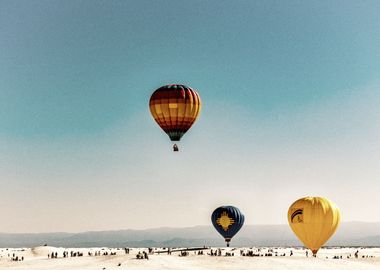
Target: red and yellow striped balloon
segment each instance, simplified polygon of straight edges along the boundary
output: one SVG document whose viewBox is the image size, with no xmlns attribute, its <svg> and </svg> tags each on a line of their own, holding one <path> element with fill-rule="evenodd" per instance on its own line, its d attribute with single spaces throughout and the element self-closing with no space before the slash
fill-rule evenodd
<svg viewBox="0 0 380 270">
<path fill-rule="evenodd" d="M 151 96 L 149 105 L 151 113 L 154 119 L 158 124 L 168 135 L 172 141 L 180 141 L 181 137 L 186 133 L 196 120 L 199 115 L 201 107 L 201 100 L 199 94 L 193 89 L 184 85 L 174 84 L 163 86 L 156 90 Z"/>
</svg>

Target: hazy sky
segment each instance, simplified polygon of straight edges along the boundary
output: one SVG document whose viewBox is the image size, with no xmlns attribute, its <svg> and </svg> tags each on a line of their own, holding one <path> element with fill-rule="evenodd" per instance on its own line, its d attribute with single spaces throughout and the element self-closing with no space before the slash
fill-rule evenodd
<svg viewBox="0 0 380 270">
<path fill-rule="evenodd" d="M 295 200 L 306 195 L 328 197 L 340 206 L 343 221 L 380 221 L 380 1 L 131 1 L 0 1 L 0 232 L 35 232 L 100 230 L 210 224 L 210 215 L 217 206 L 228 204 L 236 205 L 245 215 L 247 224 L 285 224 L 288 206 Z M 182 83 L 197 89 L 202 98 L 203 106 L 200 118 L 180 143 L 180 152 L 173 154 L 170 140 L 152 119 L 148 107 L 149 97 L 156 88 L 169 83 Z"/>
</svg>

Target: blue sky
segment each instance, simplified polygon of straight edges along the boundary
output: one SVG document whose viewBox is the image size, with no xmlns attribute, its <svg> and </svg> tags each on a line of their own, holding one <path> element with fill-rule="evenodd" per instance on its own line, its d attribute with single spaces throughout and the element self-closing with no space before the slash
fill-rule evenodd
<svg viewBox="0 0 380 270">
<path fill-rule="evenodd" d="M 380 80 L 380 2 L 374 1 L 159 1 L 0 1 L 0 152 L 1 210 L 5 218 L 0 226 L 2 232 L 73 231 L 209 224 L 209 216 L 214 208 L 222 204 L 235 204 L 246 214 L 246 223 L 253 224 L 286 223 L 286 210 L 292 202 L 302 196 L 317 195 L 329 197 L 341 207 L 343 220 L 380 221 L 380 217 L 373 214 L 379 204 L 380 150 Z M 169 83 L 183 83 L 197 89 L 203 101 L 203 108 L 199 120 L 183 139 L 180 153 L 172 154 L 170 141 L 151 118 L 148 107 L 149 97 L 156 88 Z"/>
</svg>

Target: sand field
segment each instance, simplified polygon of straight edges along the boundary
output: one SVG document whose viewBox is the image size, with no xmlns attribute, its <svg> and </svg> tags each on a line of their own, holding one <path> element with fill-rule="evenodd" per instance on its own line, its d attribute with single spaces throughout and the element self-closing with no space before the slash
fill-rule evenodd
<svg viewBox="0 0 380 270">
<path fill-rule="evenodd" d="M 16 248 L 0 249 L 0 268 L 26 270 L 61 270 L 65 269 L 69 270 L 112 269 L 144 269 L 148 270 L 163 269 L 182 270 L 193 269 L 255 269 L 259 270 L 290 269 L 311 269 L 315 270 L 330 269 L 360 270 L 365 269 L 380 269 L 380 248 L 335 248 L 321 249 L 316 258 L 306 256 L 306 250 L 293 248 L 221 248 L 221 256 L 211 256 L 211 251 L 216 252 L 217 248 L 203 250 L 203 255 L 197 255 L 198 251 L 189 251 L 186 257 L 172 249 L 172 254 L 162 253 L 156 251 L 166 251 L 161 248 L 155 248 L 156 254 L 149 254 L 149 259 L 136 259 L 137 254 L 149 250 L 142 248 L 132 248 L 128 255 L 123 248 L 59 248 L 46 246 L 31 248 Z M 250 251 L 257 256 L 242 256 L 241 251 L 245 254 Z M 79 257 L 70 257 L 71 252 L 83 254 Z M 50 253 L 57 253 L 57 258 L 50 258 Z M 62 253 L 66 251 L 70 255 L 64 259 Z M 359 250 L 358 258 L 354 258 L 354 253 Z M 16 257 L 19 261 L 11 260 Z M 269 253 L 273 256 L 264 256 Z M 235 256 L 225 256 L 229 254 Z M 292 251 L 293 255 L 289 256 Z"/>
</svg>

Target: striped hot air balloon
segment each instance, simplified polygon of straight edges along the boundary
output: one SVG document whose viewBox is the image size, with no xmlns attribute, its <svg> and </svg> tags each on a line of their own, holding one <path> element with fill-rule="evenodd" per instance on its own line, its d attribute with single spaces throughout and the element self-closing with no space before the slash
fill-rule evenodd
<svg viewBox="0 0 380 270">
<path fill-rule="evenodd" d="M 201 100 L 199 94 L 193 89 L 188 86 L 177 84 L 163 86 L 155 90 L 150 99 L 149 105 L 151 114 L 157 123 L 168 135 L 172 141 L 180 141 L 181 137 L 187 132 L 196 120 L 199 115 L 201 107 Z M 178 151 L 178 147 L 175 143 L 173 147 L 174 151 Z"/>
</svg>

